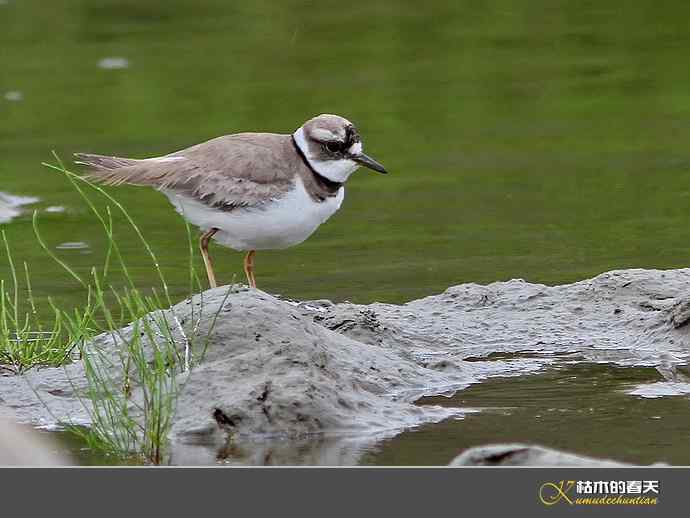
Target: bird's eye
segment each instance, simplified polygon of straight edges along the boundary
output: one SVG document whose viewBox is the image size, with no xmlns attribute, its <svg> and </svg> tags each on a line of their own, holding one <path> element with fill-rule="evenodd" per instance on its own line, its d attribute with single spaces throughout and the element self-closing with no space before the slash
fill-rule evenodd
<svg viewBox="0 0 690 518">
<path fill-rule="evenodd" d="M 335 153 L 341 151 L 342 144 L 339 142 L 329 142 L 325 145 L 329 152 Z"/>
</svg>

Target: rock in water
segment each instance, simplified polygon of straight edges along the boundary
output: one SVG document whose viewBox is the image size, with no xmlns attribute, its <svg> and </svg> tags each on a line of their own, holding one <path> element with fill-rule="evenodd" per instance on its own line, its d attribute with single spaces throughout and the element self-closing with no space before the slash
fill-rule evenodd
<svg viewBox="0 0 690 518">
<path fill-rule="evenodd" d="M 598 459 L 534 445 L 516 444 L 497 444 L 470 448 L 455 458 L 449 465 L 454 466 L 565 466 L 590 467 L 625 467 L 631 465 L 607 459 Z"/>
</svg>

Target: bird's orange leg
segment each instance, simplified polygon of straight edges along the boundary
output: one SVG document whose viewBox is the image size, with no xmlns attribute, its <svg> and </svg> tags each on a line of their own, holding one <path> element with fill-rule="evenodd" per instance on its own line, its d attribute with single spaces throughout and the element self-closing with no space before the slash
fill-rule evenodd
<svg viewBox="0 0 690 518">
<path fill-rule="evenodd" d="M 250 250 L 246 255 L 244 261 L 244 270 L 250 287 L 256 288 L 256 283 L 254 275 L 254 257 L 256 253 L 256 250 Z"/>
<path fill-rule="evenodd" d="M 215 275 L 211 259 L 208 252 L 208 246 L 211 238 L 218 232 L 218 228 L 212 228 L 200 237 L 200 248 L 209 281 L 210 288 L 216 288 L 217 286 Z"/>
</svg>

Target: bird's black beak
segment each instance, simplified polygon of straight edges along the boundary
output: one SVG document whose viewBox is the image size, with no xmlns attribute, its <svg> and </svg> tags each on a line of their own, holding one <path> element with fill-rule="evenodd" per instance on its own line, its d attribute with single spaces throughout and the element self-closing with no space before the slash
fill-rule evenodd
<svg viewBox="0 0 690 518">
<path fill-rule="evenodd" d="M 363 153 L 358 154 L 349 156 L 352 160 L 363 166 L 380 173 L 386 174 L 388 173 L 382 164 L 370 157 Z"/>
</svg>

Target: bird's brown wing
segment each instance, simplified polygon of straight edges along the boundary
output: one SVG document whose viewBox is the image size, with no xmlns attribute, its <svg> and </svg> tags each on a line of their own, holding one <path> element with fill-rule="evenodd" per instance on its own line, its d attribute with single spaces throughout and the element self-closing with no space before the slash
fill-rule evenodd
<svg viewBox="0 0 690 518">
<path fill-rule="evenodd" d="M 76 154 L 77 163 L 88 166 L 88 179 L 108 185 L 126 184 L 151 186 L 163 190 L 169 190 L 195 198 L 210 206 L 230 210 L 234 208 L 257 206 L 280 197 L 291 188 L 293 182 L 291 137 L 284 135 L 253 133 L 245 133 L 220 137 L 175 153 L 158 158 L 140 160 L 89 154 Z"/>
</svg>

